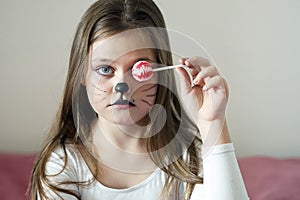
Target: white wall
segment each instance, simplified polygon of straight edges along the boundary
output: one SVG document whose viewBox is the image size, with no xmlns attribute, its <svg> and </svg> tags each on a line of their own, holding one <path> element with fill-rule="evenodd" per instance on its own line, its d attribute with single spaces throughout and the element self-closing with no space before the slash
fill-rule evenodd
<svg viewBox="0 0 300 200">
<path fill-rule="evenodd" d="M 187 0 L 183 1 L 165 0 L 156 0 L 166 19 L 169 28 L 182 32 L 203 44 L 212 56 L 230 85 L 230 96 L 228 110 L 228 119 L 232 137 L 239 156 L 262 155 L 269 155 L 279 157 L 300 156 L 300 121 L 298 115 L 300 111 L 299 101 L 300 97 L 300 62 L 298 58 L 300 53 L 300 1 L 294 0 L 231 0 L 225 1 L 209 0 Z M 14 0 L 0 0 L 0 60 L 1 70 L 0 74 L 1 100 L 0 109 L 2 114 L 0 118 L 0 151 L 21 152 L 30 152 L 37 151 L 57 108 L 63 86 L 71 43 L 77 23 L 80 17 L 92 1 L 76 1 L 66 0 L 62 1 Z"/>
<path fill-rule="evenodd" d="M 82 14 L 92 1 L 82 1 L 62 0 L 48 0 L 44 1 L 36 0 L 0 0 L 0 64 L 1 68 L 0 77 L 1 104 L 0 105 L 1 114 L 0 119 L 0 150 L 12 152 L 31 152 L 39 149 L 43 138 L 57 109 L 57 105 L 61 97 L 62 89 L 67 68 L 68 58 L 72 40 L 78 21 Z"/>
</svg>

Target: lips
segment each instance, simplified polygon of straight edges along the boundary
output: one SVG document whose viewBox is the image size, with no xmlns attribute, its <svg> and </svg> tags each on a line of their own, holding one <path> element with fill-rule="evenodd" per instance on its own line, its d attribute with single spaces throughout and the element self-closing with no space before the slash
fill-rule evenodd
<svg viewBox="0 0 300 200">
<path fill-rule="evenodd" d="M 125 105 L 130 106 L 135 106 L 135 104 L 130 101 L 126 100 L 118 99 L 118 100 L 111 104 L 109 105 L 112 106 L 118 105 L 123 106 L 121 105 L 127 106 Z"/>
</svg>

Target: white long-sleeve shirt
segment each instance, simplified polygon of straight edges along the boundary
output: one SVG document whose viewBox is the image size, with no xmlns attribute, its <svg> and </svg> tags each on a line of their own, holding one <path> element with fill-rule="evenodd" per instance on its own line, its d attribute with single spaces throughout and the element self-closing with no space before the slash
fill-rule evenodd
<svg viewBox="0 0 300 200">
<path fill-rule="evenodd" d="M 191 200 L 245 200 L 249 199 L 244 185 L 235 154 L 233 144 L 228 144 L 216 145 L 208 155 L 203 158 L 203 171 L 204 183 L 196 185 L 192 194 Z M 64 189 L 69 189 L 79 194 L 82 200 L 141 200 L 159 200 L 159 196 L 165 181 L 165 174 L 161 169 L 157 168 L 150 176 L 140 183 L 129 188 L 123 189 L 115 189 L 106 187 L 98 181 L 94 181 L 91 185 L 83 186 L 78 186 L 74 184 L 67 185 L 63 185 Z M 63 172 L 55 176 L 49 178 L 54 182 L 59 182 L 67 180 L 78 181 L 85 181 L 94 178 L 92 174 L 80 153 L 75 149 L 73 147 L 67 146 L 68 162 L 67 167 Z M 64 156 L 62 148 L 57 148 L 52 154 L 46 166 L 46 174 L 54 174 L 61 171 L 63 164 L 64 166 L 63 154 Z M 77 199 L 73 196 L 61 193 L 62 199 L 70 200 Z M 60 199 L 51 191 L 46 189 L 50 199 Z"/>
</svg>

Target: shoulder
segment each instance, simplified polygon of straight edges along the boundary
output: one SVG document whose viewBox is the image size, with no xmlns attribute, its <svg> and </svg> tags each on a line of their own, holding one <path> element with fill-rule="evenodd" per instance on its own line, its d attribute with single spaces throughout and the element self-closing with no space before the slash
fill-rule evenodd
<svg viewBox="0 0 300 200">
<path fill-rule="evenodd" d="M 48 160 L 48 164 L 49 163 L 53 162 L 59 164 L 59 163 L 70 162 L 71 160 L 71 164 L 73 162 L 77 162 L 82 160 L 82 158 L 79 151 L 74 145 L 68 144 L 64 146 L 61 145 L 57 145 L 53 152 L 51 154 Z"/>
<path fill-rule="evenodd" d="M 79 151 L 74 145 L 68 144 L 64 146 L 58 145 L 50 155 L 50 156 L 46 164 L 46 169 L 47 175 L 54 175 L 69 176 L 76 177 L 79 171 L 82 171 L 84 161 Z"/>
<path fill-rule="evenodd" d="M 67 192 L 63 192 L 58 190 L 65 190 L 77 195 L 79 194 L 78 186 L 76 183 L 80 180 L 79 174 L 82 160 L 79 151 L 75 147 L 71 145 L 67 145 L 63 146 L 61 145 L 57 145 L 50 155 L 46 163 L 45 169 L 45 173 L 46 177 L 43 181 L 42 184 L 43 189 L 47 198 L 45 199 L 76 199 Z"/>
</svg>

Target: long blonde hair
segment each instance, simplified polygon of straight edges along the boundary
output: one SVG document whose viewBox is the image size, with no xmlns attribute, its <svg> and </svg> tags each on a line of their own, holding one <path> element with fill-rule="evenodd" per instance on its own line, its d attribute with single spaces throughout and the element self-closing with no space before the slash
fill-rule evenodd
<svg viewBox="0 0 300 200">
<path fill-rule="evenodd" d="M 42 186 L 46 183 L 53 191 L 66 193 L 81 198 L 77 194 L 64 188 L 53 185 L 48 181 L 45 171 L 45 167 L 50 155 L 59 144 L 63 147 L 65 154 L 64 162 L 66 167 L 68 159 L 66 152 L 66 144 L 73 144 L 87 153 L 89 152 L 86 145 L 87 142 L 79 135 L 84 135 L 88 138 L 90 131 L 90 125 L 97 117 L 88 100 L 85 87 L 80 83 L 89 52 L 90 47 L 97 39 L 111 36 L 124 31 L 136 28 L 153 27 L 161 28 L 159 31 L 148 31 L 148 35 L 152 40 L 156 49 L 157 61 L 165 65 L 172 65 L 172 57 L 168 35 L 163 17 L 159 9 L 152 0 L 97 0 L 85 13 L 82 17 L 77 29 L 74 39 L 70 55 L 68 72 L 65 86 L 63 99 L 42 150 L 38 156 L 33 171 L 31 181 L 31 198 L 36 199 L 38 194 L 42 200 L 47 196 Z M 176 94 L 174 92 L 176 88 L 174 75 L 171 70 L 161 74 L 159 78 L 163 80 L 163 84 L 158 85 L 156 103 L 161 105 L 166 109 L 167 119 L 165 124 L 160 132 L 147 139 L 147 146 L 148 152 L 154 162 L 167 174 L 164 188 L 162 190 L 161 199 L 180 199 L 179 192 L 182 183 L 186 183 L 184 190 L 184 199 L 189 199 L 195 185 L 203 182 L 202 178 L 198 176 L 201 169 L 201 163 L 199 158 L 200 152 L 201 141 L 197 127 L 194 125 L 181 107 Z M 65 182 L 65 184 L 84 184 L 75 182 Z M 165 147 L 163 151 L 159 150 Z"/>
</svg>

